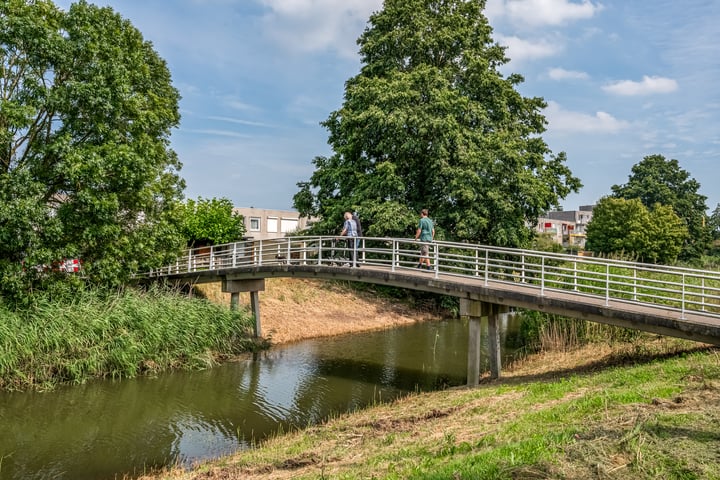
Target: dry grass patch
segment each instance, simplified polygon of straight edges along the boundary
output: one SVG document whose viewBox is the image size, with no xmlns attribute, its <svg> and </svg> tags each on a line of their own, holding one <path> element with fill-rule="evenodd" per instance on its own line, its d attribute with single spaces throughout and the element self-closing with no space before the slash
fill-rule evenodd
<svg viewBox="0 0 720 480">
<path fill-rule="evenodd" d="M 294 342 L 309 338 L 338 335 L 349 333 L 386 329 L 428 320 L 441 320 L 440 316 L 431 312 L 414 309 L 409 305 L 378 296 L 371 291 L 356 291 L 341 283 L 316 280 L 287 278 L 266 279 L 266 290 L 260 293 L 260 305 L 262 334 L 274 344 Z M 196 285 L 196 289 L 209 299 L 226 305 L 230 305 L 230 295 L 220 291 L 220 283 Z M 240 295 L 244 307 L 248 308 L 249 295 Z"/>
</svg>

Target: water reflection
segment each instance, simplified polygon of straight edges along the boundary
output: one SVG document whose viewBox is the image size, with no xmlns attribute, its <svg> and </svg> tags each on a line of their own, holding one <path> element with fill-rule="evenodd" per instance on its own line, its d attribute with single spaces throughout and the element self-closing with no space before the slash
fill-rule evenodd
<svg viewBox="0 0 720 480">
<path fill-rule="evenodd" d="M 389 401 L 409 392 L 431 390 L 464 383 L 467 369 L 467 325 L 459 320 L 415 325 L 381 332 L 307 341 L 248 356 L 238 361 L 202 372 L 176 372 L 151 379 L 143 378 L 127 381 L 108 381 L 62 388 L 50 393 L 0 393 L 0 479 L 101 479 L 141 473 L 149 468 L 177 463 L 188 465 L 199 460 L 216 457 L 249 446 L 271 434 L 316 423 L 333 414 L 355 410 L 380 401 Z"/>
</svg>

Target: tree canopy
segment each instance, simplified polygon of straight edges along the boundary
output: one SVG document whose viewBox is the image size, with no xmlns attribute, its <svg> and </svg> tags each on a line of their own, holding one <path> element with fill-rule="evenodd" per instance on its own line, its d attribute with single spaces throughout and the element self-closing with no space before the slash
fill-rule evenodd
<svg viewBox="0 0 720 480">
<path fill-rule="evenodd" d="M 189 199 L 183 207 L 181 215 L 182 219 L 182 234 L 186 238 L 189 247 L 210 244 L 220 244 L 233 242 L 241 239 L 245 232 L 242 216 L 234 211 L 232 202 L 226 198 L 218 198 L 207 199 L 199 198 L 195 200 Z"/>
<path fill-rule="evenodd" d="M 515 88 L 524 80 L 518 75 L 503 76 L 498 69 L 508 61 L 504 49 L 492 40 L 492 29 L 483 14 L 484 0 L 385 0 L 383 9 L 371 15 L 367 28 L 358 40 L 362 64 L 360 73 L 346 82 L 343 105 L 321 124 L 328 130 L 332 156 L 313 159 L 315 169 L 309 181 L 299 183 L 300 191 L 294 196 L 294 205 L 302 215 L 320 218 L 311 230 L 315 233 L 336 232 L 345 210 L 358 210 L 367 235 L 411 235 L 421 208 L 428 208 L 440 237 L 510 246 L 526 245 L 533 235 L 531 226 L 541 213 L 558 206 L 560 200 L 582 186 L 565 164 L 565 153 L 553 155 L 540 136 L 547 123 L 541 111 L 546 105 L 542 98 L 524 98 Z"/>
<path fill-rule="evenodd" d="M 39 265 L 66 257 L 81 257 L 88 277 L 101 282 L 116 283 L 135 270 L 164 263 L 163 253 L 173 254 L 183 241 L 176 228 L 176 208 L 184 186 L 178 174 L 181 165 L 169 145 L 170 130 L 179 124 L 179 92 L 172 86 L 169 68 L 135 27 L 108 8 L 100 8 L 82 1 L 62 12 L 49 0 L 6 0 L 0 4 L 0 271 L 4 277 L 21 275 L 20 264 Z"/>
<path fill-rule="evenodd" d="M 636 257 L 642 261 L 661 263 L 671 263 L 676 260 L 688 236 L 688 228 L 670 206 L 655 204 L 652 210 L 646 208 L 638 197 L 628 200 L 609 196 L 601 199 L 593 209 L 593 216 L 587 227 L 587 249 L 600 254 Z"/>
<path fill-rule="evenodd" d="M 698 193 L 700 186 L 698 181 L 690 177 L 689 173 L 681 168 L 678 161 L 674 159 L 668 160 L 664 156 L 656 154 L 644 157 L 642 161 L 634 165 L 627 183 L 623 185 L 615 185 L 611 187 L 614 197 L 626 199 L 639 199 L 644 206 L 652 211 L 656 205 L 670 206 L 685 224 L 689 233 L 682 248 L 681 257 L 686 259 L 700 257 L 708 247 L 711 240 L 711 233 L 706 225 L 705 218 L 707 207 L 706 203 L 707 197 Z"/>
</svg>

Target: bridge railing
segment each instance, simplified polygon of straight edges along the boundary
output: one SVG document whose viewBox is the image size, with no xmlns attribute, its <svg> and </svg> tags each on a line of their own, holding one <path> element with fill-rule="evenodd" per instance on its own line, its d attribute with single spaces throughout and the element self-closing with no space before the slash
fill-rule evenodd
<svg viewBox="0 0 720 480">
<path fill-rule="evenodd" d="M 680 312 L 681 319 L 688 310 L 720 317 L 720 272 L 589 257 L 460 243 L 439 241 L 428 244 L 432 268 L 430 272 L 422 271 L 424 275 L 465 277 L 484 282 L 500 282 L 520 284 L 539 289 L 542 295 L 546 291 L 558 291 L 603 298 L 607 305 L 611 300 L 647 304 Z M 364 237 L 354 241 L 332 236 L 290 237 L 267 240 L 252 240 L 189 250 L 173 264 L 148 273 L 150 277 L 243 267 L 256 267 L 266 265 L 314 265 L 345 268 L 352 268 L 355 253 L 355 265 L 385 267 L 392 270 L 415 269 L 420 259 L 420 243 L 409 239 Z"/>
</svg>

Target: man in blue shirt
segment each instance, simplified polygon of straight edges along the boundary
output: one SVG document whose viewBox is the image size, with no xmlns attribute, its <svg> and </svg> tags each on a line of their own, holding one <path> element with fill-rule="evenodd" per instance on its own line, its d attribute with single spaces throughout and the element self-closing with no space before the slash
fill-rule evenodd
<svg viewBox="0 0 720 480">
<path fill-rule="evenodd" d="M 348 246 L 350 250 L 350 256 L 353 266 L 359 266 L 356 261 L 357 242 L 358 232 L 358 227 L 356 221 L 351 217 L 353 217 L 352 213 L 348 211 L 344 215 L 344 222 L 343 229 L 340 235 L 349 237 L 348 240 Z"/>
</svg>

